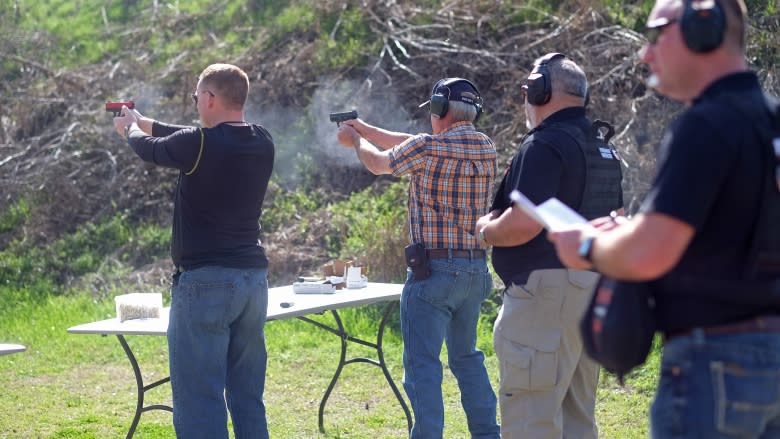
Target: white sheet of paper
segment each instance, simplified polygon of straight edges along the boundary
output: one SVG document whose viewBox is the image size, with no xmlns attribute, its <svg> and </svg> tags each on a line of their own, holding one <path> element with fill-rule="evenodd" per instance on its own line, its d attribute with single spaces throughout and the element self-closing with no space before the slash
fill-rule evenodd
<svg viewBox="0 0 780 439">
<path fill-rule="evenodd" d="M 510 199 L 526 213 L 542 225 L 549 231 L 555 231 L 563 229 L 572 224 L 588 224 L 587 220 L 575 211 L 567 206 L 556 198 L 551 198 L 542 203 L 537 206 L 519 191 L 513 190 L 510 194 Z"/>
</svg>

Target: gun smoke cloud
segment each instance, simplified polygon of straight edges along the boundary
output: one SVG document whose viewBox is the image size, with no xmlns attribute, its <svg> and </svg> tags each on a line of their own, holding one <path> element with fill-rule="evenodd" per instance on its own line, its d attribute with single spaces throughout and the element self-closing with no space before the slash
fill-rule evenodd
<svg viewBox="0 0 780 439">
<path fill-rule="evenodd" d="M 359 118 L 371 124 L 395 131 L 408 132 L 413 134 L 423 131 L 431 131 L 426 120 L 414 120 L 415 115 L 419 119 L 419 113 L 410 113 L 409 111 L 422 112 L 415 105 L 403 106 L 391 87 L 375 88 L 371 82 L 346 81 L 324 78 L 318 82 L 323 85 L 313 92 L 309 109 L 297 108 L 258 108 L 248 105 L 246 115 L 248 120 L 263 125 L 271 132 L 277 145 L 275 173 L 289 185 L 293 186 L 302 177 L 298 174 L 301 160 L 312 159 L 319 166 L 330 166 L 360 170 L 364 169 L 353 149 L 341 146 L 337 140 L 337 125 L 329 120 L 329 113 L 357 110 Z"/>
<path fill-rule="evenodd" d="M 319 82 L 320 86 L 312 95 L 308 108 L 270 106 L 253 93 L 252 88 L 245 110 L 245 117 L 248 122 L 260 124 L 270 131 L 275 141 L 276 151 L 274 170 L 275 177 L 287 188 L 294 188 L 305 178 L 300 173 L 306 170 L 305 162 L 311 162 L 318 166 L 355 170 L 364 170 L 353 149 L 341 146 L 337 140 L 337 125 L 329 120 L 329 113 L 357 110 L 359 118 L 369 123 L 389 130 L 410 133 L 431 132 L 426 109 L 417 109 L 417 103 L 402 103 L 391 87 L 375 84 L 369 80 L 361 81 L 346 81 L 330 78 L 322 78 Z M 133 100 L 138 111 L 144 115 L 167 122 L 199 126 L 200 122 L 190 100 L 166 97 L 160 90 L 145 84 L 137 84 L 127 89 L 133 93 L 111 97 L 111 100 Z"/>
</svg>

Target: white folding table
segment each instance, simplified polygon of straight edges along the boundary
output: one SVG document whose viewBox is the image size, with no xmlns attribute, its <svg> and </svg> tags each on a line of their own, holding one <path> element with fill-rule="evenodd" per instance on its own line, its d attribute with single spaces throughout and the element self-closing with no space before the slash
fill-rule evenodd
<svg viewBox="0 0 780 439">
<path fill-rule="evenodd" d="M 10 344 L 0 343 L 0 356 L 15 353 L 26 351 L 26 347 L 24 345 L 14 344 Z"/>
<path fill-rule="evenodd" d="M 411 412 L 387 369 L 382 344 L 384 330 L 387 322 L 399 301 L 403 284 L 369 283 L 366 287 L 357 289 L 343 289 L 331 294 L 295 294 L 291 286 L 270 288 L 267 313 L 267 321 L 295 318 L 310 323 L 339 337 L 341 344 L 340 358 L 334 374 L 320 402 L 318 416 L 319 429 L 324 433 L 324 408 L 345 364 L 366 363 L 380 368 L 403 410 L 406 417 L 408 430 L 412 427 Z M 115 318 L 88 323 L 69 328 L 68 332 L 75 334 L 83 334 L 116 335 L 132 366 L 137 386 L 137 401 L 136 410 L 127 435 L 128 439 L 132 437 L 143 412 L 154 410 L 174 411 L 169 405 L 152 405 L 144 406 L 144 396 L 146 392 L 171 380 L 167 377 L 145 385 L 139 365 L 125 338 L 128 335 L 142 335 L 163 336 L 167 333 L 169 308 L 163 308 L 160 318 L 127 320 L 122 322 Z M 387 302 L 382 319 L 378 327 L 375 341 L 368 341 L 347 334 L 337 309 Z M 372 348 L 376 351 L 376 359 L 361 357 L 346 359 L 348 341 Z M 330 311 L 335 321 L 335 328 L 305 316 L 324 312 Z"/>
</svg>

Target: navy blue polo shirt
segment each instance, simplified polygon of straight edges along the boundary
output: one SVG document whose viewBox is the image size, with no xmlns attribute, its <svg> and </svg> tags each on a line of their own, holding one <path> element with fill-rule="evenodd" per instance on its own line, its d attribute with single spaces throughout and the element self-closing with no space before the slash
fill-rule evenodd
<svg viewBox="0 0 780 439">
<path fill-rule="evenodd" d="M 586 169 L 585 160 L 581 148 L 571 136 L 551 125 L 571 125 L 587 132 L 592 123 L 585 117 L 585 107 L 568 107 L 552 114 L 535 128 L 527 133 L 511 163 L 497 191 L 491 210 L 505 211 L 512 203 L 508 195 L 516 188 L 537 205 L 552 197 L 556 197 L 564 203 L 575 210 L 580 206 L 582 193 L 585 183 Z M 493 247 L 492 254 L 493 266 L 505 285 L 525 283 L 531 271 L 539 269 L 564 268 L 556 254 L 554 247 L 547 239 L 544 231 L 526 243 L 511 247 Z"/>
<path fill-rule="evenodd" d="M 763 170 L 761 149 L 769 146 L 762 146 L 750 116 L 741 112 L 719 97 L 723 93 L 742 95 L 746 99 L 762 95 L 757 76 L 751 72 L 743 72 L 724 77 L 710 85 L 672 124 L 661 142 L 657 167 L 659 172 L 639 211 L 667 215 L 691 225 L 695 230 L 695 235 L 679 262 L 672 271 L 653 283 L 656 300 L 656 318 L 660 330 L 672 331 L 701 326 L 711 326 L 745 319 L 771 311 L 766 304 L 747 304 L 716 291 L 716 284 L 739 284 L 760 205 Z M 699 278 L 714 286 L 698 288 L 690 280 Z M 759 98 L 755 105 L 764 104 Z"/>
</svg>

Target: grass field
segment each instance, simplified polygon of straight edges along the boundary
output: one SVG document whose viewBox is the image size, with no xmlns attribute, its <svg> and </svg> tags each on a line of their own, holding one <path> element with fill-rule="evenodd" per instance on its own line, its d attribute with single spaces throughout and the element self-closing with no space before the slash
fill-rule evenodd
<svg viewBox="0 0 780 439">
<path fill-rule="evenodd" d="M 68 334 L 67 327 L 114 316 L 114 301 L 95 301 L 86 296 L 48 297 L 38 302 L 20 301 L 0 311 L 0 342 L 25 344 L 27 352 L 0 357 L 0 438 L 123 438 L 131 421 L 136 402 L 135 383 L 129 363 L 115 337 Z M 271 321 L 267 325 L 269 360 L 265 397 L 271 438 L 397 438 L 405 436 L 406 423 L 401 409 L 379 369 L 365 364 L 353 364 L 346 367 L 328 402 L 325 417 L 326 434 L 318 432 L 317 413 L 320 400 L 337 364 L 340 344 L 337 337 L 299 320 Z M 633 373 L 623 388 L 612 377 L 604 373 L 599 389 L 597 413 L 602 438 L 647 438 L 647 411 L 654 390 L 658 360 L 656 351 L 644 367 Z M 165 337 L 128 336 L 127 340 L 136 354 L 147 383 L 167 375 L 167 350 Z M 455 379 L 445 372 L 446 438 L 467 438 L 468 434 Z M 143 414 L 135 438 L 174 438 L 170 412 L 154 411 Z M 370 340 L 376 329 L 378 309 L 365 308 L 344 310 L 341 314 L 349 331 Z M 385 334 L 385 353 L 394 381 L 401 387 L 401 344 L 396 320 Z M 498 377 L 496 357 L 492 355 L 489 327 L 481 327 L 480 347 L 488 353 L 487 365 L 495 386 Z M 146 404 L 170 404 L 170 386 L 164 385 L 147 393 Z M 350 344 L 349 355 L 373 357 L 371 349 Z M 330 323 L 330 314 L 315 317 Z"/>
</svg>

